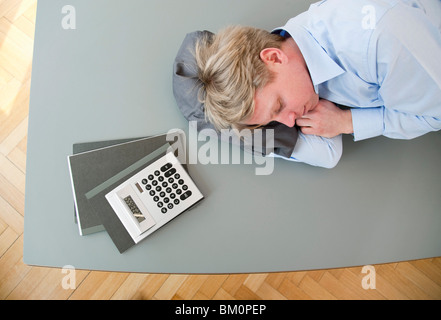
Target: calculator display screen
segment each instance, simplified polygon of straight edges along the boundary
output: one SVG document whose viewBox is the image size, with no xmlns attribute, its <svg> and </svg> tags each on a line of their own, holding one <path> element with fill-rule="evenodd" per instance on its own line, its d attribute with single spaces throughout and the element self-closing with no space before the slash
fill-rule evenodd
<svg viewBox="0 0 441 320">
<path fill-rule="evenodd" d="M 145 218 L 141 211 L 140 210 L 131 196 L 126 196 L 124 199 L 125 202 L 132 213 L 139 223 L 145 220 Z"/>
</svg>

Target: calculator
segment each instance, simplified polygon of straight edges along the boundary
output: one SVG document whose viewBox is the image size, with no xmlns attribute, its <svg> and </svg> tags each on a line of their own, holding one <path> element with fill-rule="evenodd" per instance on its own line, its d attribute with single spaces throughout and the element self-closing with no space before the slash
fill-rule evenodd
<svg viewBox="0 0 441 320">
<path fill-rule="evenodd" d="M 136 243 L 152 233 L 174 218 L 200 201 L 204 198 L 201 192 L 177 158 L 172 152 L 169 152 L 130 178 L 114 189 L 105 196 L 114 211 L 132 238 Z"/>
</svg>

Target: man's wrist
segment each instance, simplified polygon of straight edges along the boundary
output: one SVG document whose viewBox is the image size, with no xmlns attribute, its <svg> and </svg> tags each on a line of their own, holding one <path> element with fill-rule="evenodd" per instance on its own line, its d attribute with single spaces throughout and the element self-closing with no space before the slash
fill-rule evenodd
<svg viewBox="0 0 441 320">
<path fill-rule="evenodd" d="M 342 110 L 343 112 L 343 120 L 342 133 L 345 134 L 353 134 L 353 128 L 352 115 L 351 110 Z"/>
</svg>

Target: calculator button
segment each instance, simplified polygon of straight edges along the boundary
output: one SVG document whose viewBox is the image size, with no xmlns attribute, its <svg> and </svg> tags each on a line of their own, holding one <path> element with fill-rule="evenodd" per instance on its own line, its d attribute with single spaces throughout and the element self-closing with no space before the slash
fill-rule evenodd
<svg viewBox="0 0 441 320">
<path fill-rule="evenodd" d="M 173 201 L 175 205 L 177 205 L 181 202 L 180 201 L 179 199 L 174 199 L 174 201 Z"/>
<path fill-rule="evenodd" d="M 166 192 L 169 193 L 173 192 L 172 191 L 172 190 L 169 186 L 167 189 L 166 187 Z"/>
<path fill-rule="evenodd" d="M 157 205 L 159 208 L 163 207 L 163 203 L 162 202 L 158 202 Z"/>
<path fill-rule="evenodd" d="M 153 187 L 149 184 L 147 184 L 145 187 L 146 190 L 149 190 Z"/>
<path fill-rule="evenodd" d="M 170 199 L 169 201 L 169 198 L 164 198 L 163 201 L 165 203 L 169 203 Z"/>
<path fill-rule="evenodd" d="M 155 186 L 158 184 L 158 181 L 154 180 L 153 182 L 152 180 L 152 185 Z"/>
<path fill-rule="evenodd" d="M 154 196 L 155 195 L 155 191 L 154 190 L 150 190 L 149 192 L 150 196 Z"/>
<path fill-rule="evenodd" d="M 176 184 L 175 182 L 172 186 L 173 189 L 176 189 L 178 186 L 177 182 Z"/>
<path fill-rule="evenodd" d="M 160 198 L 158 196 L 154 196 L 153 199 L 155 202 L 159 201 Z"/>
<path fill-rule="evenodd" d="M 184 191 L 188 189 L 188 186 L 187 185 L 183 185 L 182 188 Z"/>
<path fill-rule="evenodd" d="M 176 194 L 180 195 L 182 192 L 181 188 L 180 190 L 179 188 L 177 191 L 176 189 Z"/>
<path fill-rule="evenodd" d="M 175 193 L 171 193 L 170 196 L 171 199 L 173 199 L 177 196 L 176 195 Z"/>
<path fill-rule="evenodd" d="M 179 179 L 178 182 L 180 185 L 184 184 L 184 180 L 183 179 Z"/>
<path fill-rule="evenodd" d="M 168 179 L 169 183 L 173 183 L 174 181 L 175 180 L 171 177 Z"/>
<path fill-rule="evenodd" d="M 153 180 L 154 178 L 154 177 L 151 173 L 148 177 L 149 180 Z"/>
<path fill-rule="evenodd" d="M 161 191 L 159 195 L 162 197 L 163 197 L 167 194 L 163 191 Z"/>
<path fill-rule="evenodd" d="M 154 172 L 155 176 L 159 176 L 160 174 L 159 170 L 157 170 Z"/>
<path fill-rule="evenodd" d="M 164 177 L 163 176 L 159 176 L 158 178 L 159 182 L 160 182 L 164 181 Z"/>
<path fill-rule="evenodd" d="M 143 185 L 147 184 L 148 180 L 144 178 L 143 180 L 142 178 L 142 184 L 145 184 Z"/>
<path fill-rule="evenodd" d="M 164 172 L 171 168 L 172 166 L 172 164 L 170 163 L 168 163 L 166 164 L 159 169 L 163 172 Z"/>
<path fill-rule="evenodd" d="M 164 181 L 162 184 L 163 187 L 167 187 L 168 185 L 168 183 Z"/>
<path fill-rule="evenodd" d="M 180 196 L 181 201 L 182 200 L 185 200 L 186 199 L 192 195 L 192 192 L 189 190 L 187 191 Z"/>
<path fill-rule="evenodd" d="M 167 206 L 168 209 L 172 209 L 173 208 L 173 204 L 171 203 L 170 202 Z"/>
<path fill-rule="evenodd" d="M 164 215 L 167 211 L 167 208 L 163 207 L 161 210 L 161 211 Z"/>
<path fill-rule="evenodd" d="M 177 179 L 181 178 L 180 177 L 180 174 L 178 173 L 176 173 L 174 177 Z"/>
<path fill-rule="evenodd" d="M 165 177 L 167 177 L 167 178 L 174 174 L 176 171 L 176 169 L 174 168 L 172 168 L 166 172 L 165 171 L 165 175 L 164 173 Z"/>
<path fill-rule="evenodd" d="M 158 192 L 162 190 L 161 186 L 156 186 L 155 190 L 156 188 L 156 192 L 157 190 Z"/>
</svg>

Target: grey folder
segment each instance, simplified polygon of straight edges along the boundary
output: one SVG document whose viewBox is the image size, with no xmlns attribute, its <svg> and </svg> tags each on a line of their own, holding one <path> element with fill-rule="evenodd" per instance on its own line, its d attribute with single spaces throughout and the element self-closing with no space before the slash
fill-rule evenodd
<svg viewBox="0 0 441 320">
<path fill-rule="evenodd" d="M 141 159 L 120 173 L 122 174 L 115 175 L 105 182 L 92 190 L 92 196 L 89 200 L 89 204 L 97 214 L 110 237 L 120 253 L 124 252 L 136 244 L 106 199 L 105 195 L 126 180 L 146 167 L 154 161 L 158 159 L 165 154 L 166 150 L 160 146 L 156 151 Z"/>
<path fill-rule="evenodd" d="M 140 139 L 130 142 L 134 139 L 130 139 L 74 144 L 73 148 L 74 154 L 68 157 L 69 165 L 71 174 L 72 188 L 74 193 L 76 216 L 81 236 L 105 230 L 97 213 L 96 215 L 97 208 L 93 209 L 90 203 L 90 199 L 94 197 L 94 189 L 131 165 L 144 158 L 162 146 L 167 143 L 165 134 L 163 135 Z"/>
</svg>

